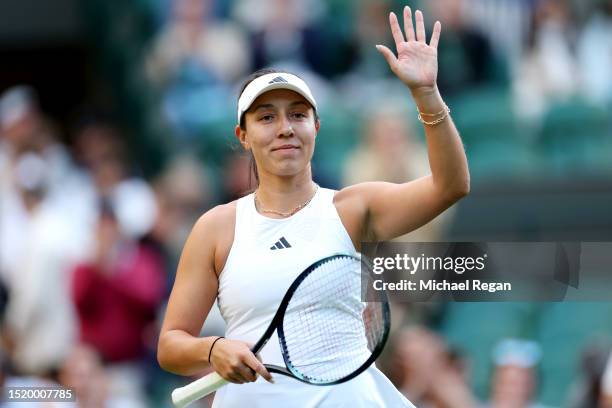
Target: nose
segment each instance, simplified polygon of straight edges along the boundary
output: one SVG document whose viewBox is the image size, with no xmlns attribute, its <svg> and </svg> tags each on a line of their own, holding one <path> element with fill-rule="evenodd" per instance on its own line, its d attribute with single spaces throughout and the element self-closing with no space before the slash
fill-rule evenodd
<svg viewBox="0 0 612 408">
<path fill-rule="evenodd" d="M 284 137 L 288 137 L 293 136 L 294 133 L 291 122 L 287 117 L 283 115 L 281 120 L 279 124 L 279 130 L 278 132 L 279 136 Z"/>
</svg>

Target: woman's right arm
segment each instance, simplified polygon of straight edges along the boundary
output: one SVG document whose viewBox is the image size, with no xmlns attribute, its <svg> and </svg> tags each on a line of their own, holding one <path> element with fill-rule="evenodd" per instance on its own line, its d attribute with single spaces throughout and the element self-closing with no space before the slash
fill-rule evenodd
<svg viewBox="0 0 612 408">
<path fill-rule="evenodd" d="M 217 294 L 217 286 L 218 282 L 214 267 L 215 238 L 215 211 L 211 210 L 202 216 L 196 223 L 185 243 L 177 270 L 174 284 L 169 300 L 158 344 L 158 360 L 162 368 L 174 373 L 184 375 L 192 375 L 199 372 L 208 367 L 208 354 L 212 343 L 216 337 L 198 337 L 204 321 L 212 306 Z"/>
<path fill-rule="evenodd" d="M 227 218 L 232 219 L 234 212 L 228 205 L 216 207 L 202 216 L 196 223 L 185 244 L 179 263 L 173 288 L 169 300 L 159 340 L 157 356 L 160 366 L 167 371 L 182 375 L 195 375 L 210 366 L 208 359 L 212 345 L 217 336 L 199 338 L 200 330 L 217 296 L 218 278 L 215 272 L 215 259 L 216 239 L 228 225 Z M 253 354 L 246 343 L 222 338 L 214 346 L 211 358 L 213 367 L 226 380 L 237 383 L 255 381 L 255 371 L 270 380 L 270 375 L 262 364 Z"/>
</svg>

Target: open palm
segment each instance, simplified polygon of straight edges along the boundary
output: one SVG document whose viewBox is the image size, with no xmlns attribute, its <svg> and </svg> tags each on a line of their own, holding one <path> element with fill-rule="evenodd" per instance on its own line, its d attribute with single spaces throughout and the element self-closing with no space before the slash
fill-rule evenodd
<svg viewBox="0 0 612 408">
<path fill-rule="evenodd" d="M 436 83 L 438 69 L 437 50 L 441 29 L 440 21 L 435 23 L 429 46 L 427 43 L 423 15 L 418 9 L 415 14 L 416 32 L 413 24 L 411 8 L 405 6 L 403 14 L 406 39 L 403 34 L 396 15 L 392 12 L 389 17 L 390 25 L 397 51 L 397 57 L 387 46 L 377 45 L 377 49 L 383 54 L 391 69 L 401 81 L 414 90 L 419 88 L 434 87 Z"/>
</svg>

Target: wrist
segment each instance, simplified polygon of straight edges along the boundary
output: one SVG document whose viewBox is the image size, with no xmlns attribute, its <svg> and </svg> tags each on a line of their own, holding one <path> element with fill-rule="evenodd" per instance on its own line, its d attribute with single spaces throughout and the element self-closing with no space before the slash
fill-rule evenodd
<svg viewBox="0 0 612 408">
<path fill-rule="evenodd" d="M 211 345 L 209 349 L 208 357 L 208 361 L 209 365 L 211 362 L 212 354 L 216 343 L 222 339 L 224 339 L 224 337 L 222 336 L 218 336 L 212 341 Z"/>
<path fill-rule="evenodd" d="M 419 103 L 420 100 L 424 102 L 433 98 L 437 99 L 440 95 L 440 91 L 437 84 L 432 84 L 434 85 L 420 86 L 413 88 L 409 88 L 413 98 L 415 102 Z"/>
<path fill-rule="evenodd" d="M 430 98 L 439 94 L 439 91 L 436 82 L 432 85 L 427 86 L 409 87 L 409 88 L 412 95 L 415 100 L 425 98 Z"/>
<path fill-rule="evenodd" d="M 430 87 L 422 87 L 414 89 L 411 89 L 411 94 L 419 112 L 426 114 L 432 114 L 441 111 L 445 106 L 444 102 L 436 85 Z"/>
</svg>

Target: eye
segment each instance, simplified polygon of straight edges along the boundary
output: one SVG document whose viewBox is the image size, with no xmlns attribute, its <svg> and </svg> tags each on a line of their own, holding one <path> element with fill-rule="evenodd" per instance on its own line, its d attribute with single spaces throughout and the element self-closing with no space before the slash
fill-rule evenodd
<svg viewBox="0 0 612 408">
<path fill-rule="evenodd" d="M 294 112 L 291 114 L 294 118 L 299 119 L 303 119 L 307 117 L 307 115 L 305 113 L 301 112 Z"/>
<path fill-rule="evenodd" d="M 258 120 L 262 122 L 269 122 L 273 119 L 273 115 L 269 114 L 264 114 L 266 115 L 261 116 Z"/>
</svg>

